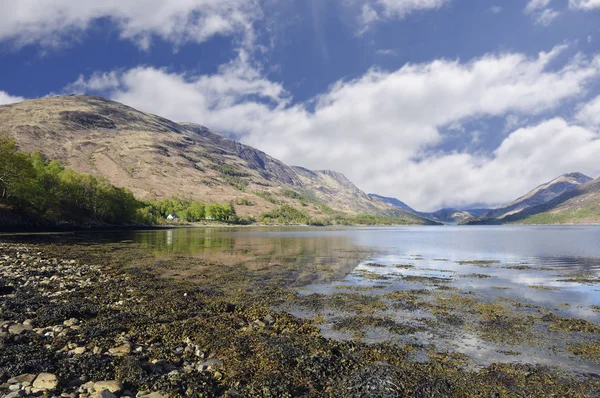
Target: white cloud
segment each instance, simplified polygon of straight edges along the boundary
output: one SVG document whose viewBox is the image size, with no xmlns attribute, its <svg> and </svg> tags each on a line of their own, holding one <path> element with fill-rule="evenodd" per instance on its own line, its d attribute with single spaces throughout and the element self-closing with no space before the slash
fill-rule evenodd
<svg viewBox="0 0 600 398">
<path fill-rule="evenodd" d="M 527 5 L 525 9 L 526 14 L 527 13 L 531 13 L 538 10 L 546 8 L 550 3 L 551 0 L 530 0 Z"/>
<path fill-rule="evenodd" d="M 572 8 L 586 10 L 591 10 L 595 9 L 600 8 L 600 0 L 569 0 L 569 6 Z"/>
<path fill-rule="evenodd" d="M 598 96 L 592 100 L 588 103 L 581 107 L 579 111 L 576 116 L 577 120 L 587 125 L 591 125 L 600 126 L 600 96 Z"/>
<path fill-rule="evenodd" d="M 498 14 L 502 12 L 503 10 L 503 8 L 499 6 L 492 6 L 490 9 L 493 13 Z"/>
<path fill-rule="evenodd" d="M 549 26 L 556 18 L 560 16 L 560 12 L 548 7 L 552 0 L 530 0 L 527 5 L 524 11 L 532 16 L 534 20 L 537 25 Z"/>
<path fill-rule="evenodd" d="M 143 48 L 149 48 L 153 37 L 159 37 L 177 45 L 187 42 L 202 42 L 216 35 L 230 35 L 242 33 L 245 41 L 253 41 L 252 23 L 261 13 L 258 0 L 68 0 L 20 0 L 0 2 L 0 41 L 11 41 L 18 46 L 37 43 L 47 46 L 59 45 L 75 37 L 92 26 L 94 22 L 106 17 L 116 24 L 121 38 L 131 40 Z"/>
<path fill-rule="evenodd" d="M 414 11 L 419 10 L 426 10 L 439 8 L 449 1 L 447 0 L 376 0 L 372 2 L 374 6 L 382 10 L 385 15 L 389 17 L 397 17 L 401 18 Z"/>
<path fill-rule="evenodd" d="M 12 104 L 13 103 L 19 102 L 25 100 L 25 98 L 17 96 L 12 96 L 7 93 L 3 91 L 0 91 L 0 105 Z"/>
<path fill-rule="evenodd" d="M 591 81 L 600 76 L 600 56 L 591 59 L 580 55 L 568 61 L 563 67 L 551 69 L 564 47 L 558 47 L 532 58 L 518 53 L 492 54 L 467 62 L 439 60 L 421 64 L 408 64 L 395 71 L 371 70 L 358 79 L 337 82 L 326 92 L 307 103 L 293 104 L 282 85 L 267 79 L 241 58 L 222 67 L 217 74 L 198 76 L 171 73 L 167 70 L 145 67 L 82 78 L 71 88 L 99 90 L 104 82 L 106 94 L 119 101 L 179 121 L 197 122 L 217 130 L 239 134 L 243 141 L 287 162 L 317 169 L 327 168 L 341 171 L 365 190 L 399 198 L 418 208 L 429 210 L 444 205 L 457 205 L 478 202 L 506 202 L 539 184 L 566 172 L 579 171 L 598 174 L 600 150 L 597 132 L 572 125 L 561 119 L 555 119 L 514 132 L 489 156 L 466 153 L 441 151 L 438 146 L 444 139 L 444 127 L 479 118 L 514 115 L 523 118 L 552 110 L 566 100 L 580 96 Z"/>
<path fill-rule="evenodd" d="M 368 30 L 372 24 L 380 20 L 393 19 L 402 19 L 412 12 L 437 9 L 447 4 L 450 0 L 368 0 L 364 1 L 356 0 L 348 0 L 345 4 L 353 6 L 357 4 L 361 4 L 361 14 L 359 18 L 362 28 L 359 33 L 361 34 Z"/>
<path fill-rule="evenodd" d="M 376 54 L 380 55 L 384 55 L 388 56 L 392 55 L 396 55 L 396 51 L 392 49 L 378 49 L 376 52 Z"/>
<path fill-rule="evenodd" d="M 541 25 L 545 26 L 549 26 L 556 18 L 560 16 L 560 13 L 554 10 L 555 9 L 547 8 L 549 9 L 545 9 L 539 13 L 535 16 L 535 23 Z"/>
</svg>

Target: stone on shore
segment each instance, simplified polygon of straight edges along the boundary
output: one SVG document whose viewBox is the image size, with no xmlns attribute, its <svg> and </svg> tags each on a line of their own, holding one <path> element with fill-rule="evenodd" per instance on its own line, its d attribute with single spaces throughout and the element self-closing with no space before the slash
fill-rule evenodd
<svg viewBox="0 0 600 398">
<path fill-rule="evenodd" d="M 36 377 L 36 375 L 34 374 L 23 374 L 12 378 L 8 380 L 8 384 L 19 384 L 28 383 L 32 384 Z"/>
<path fill-rule="evenodd" d="M 144 394 L 140 395 L 139 393 L 137 396 L 137 398 L 168 398 L 168 395 L 164 394 L 160 392 L 151 392 L 153 393 Z"/>
<path fill-rule="evenodd" d="M 40 373 L 34 381 L 32 386 L 37 389 L 44 390 L 54 390 L 58 385 L 58 378 L 54 374 L 46 373 Z"/>
<path fill-rule="evenodd" d="M 110 354 L 117 356 L 127 355 L 131 352 L 132 348 L 132 347 L 131 343 L 127 342 L 125 342 L 125 343 L 119 346 L 111 348 L 108 350 Z"/>
<path fill-rule="evenodd" d="M 123 386 L 120 382 L 113 380 L 106 380 L 104 381 L 99 381 L 95 383 L 94 382 L 93 388 L 96 392 L 100 392 L 104 390 L 108 390 L 112 393 L 117 393 L 123 390 Z"/>
</svg>

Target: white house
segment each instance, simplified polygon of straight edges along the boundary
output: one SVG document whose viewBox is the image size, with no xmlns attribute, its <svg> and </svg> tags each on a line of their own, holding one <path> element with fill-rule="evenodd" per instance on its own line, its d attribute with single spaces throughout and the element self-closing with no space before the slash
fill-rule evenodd
<svg viewBox="0 0 600 398">
<path fill-rule="evenodd" d="M 174 213 L 172 213 L 167 216 L 167 220 L 172 221 L 179 221 L 180 219 L 178 215 Z"/>
</svg>

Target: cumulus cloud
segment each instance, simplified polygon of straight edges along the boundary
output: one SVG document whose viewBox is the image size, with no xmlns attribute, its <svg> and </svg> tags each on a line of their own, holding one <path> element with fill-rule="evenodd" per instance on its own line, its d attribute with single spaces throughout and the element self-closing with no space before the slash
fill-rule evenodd
<svg viewBox="0 0 600 398">
<path fill-rule="evenodd" d="M 576 116 L 576 118 L 578 121 L 587 125 L 596 126 L 600 126 L 600 96 L 596 96 L 593 100 L 581 107 L 579 111 Z"/>
<path fill-rule="evenodd" d="M 600 8 L 600 0 L 569 0 L 569 5 L 571 8 L 585 10 L 591 10 Z"/>
<path fill-rule="evenodd" d="M 17 96 L 12 96 L 7 93 L 3 91 L 0 91 L 0 105 L 4 105 L 14 103 L 20 102 L 24 100 L 25 100 L 25 98 Z"/>
<path fill-rule="evenodd" d="M 131 40 L 143 48 L 149 48 L 153 37 L 158 37 L 178 45 L 187 42 L 202 42 L 216 35 L 230 35 L 242 33 L 245 41 L 253 41 L 252 22 L 261 15 L 259 0 L 74 0 L 55 0 L 50 3 L 46 0 L 0 1 L 0 41 L 11 41 L 18 46 L 37 43 L 47 46 L 59 45 L 88 29 L 99 19 L 110 19 L 117 27 L 121 38 Z"/>
<path fill-rule="evenodd" d="M 481 155 L 458 151 L 450 152 L 440 150 L 446 127 L 479 118 L 512 116 L 522 118 L 535 116 L 554 109 L 566 100 L 580 96 L 590 82 L 600 76 L 600 57 L 575 56 L 558 69 L 555 65 L 563 46 L 531 57 L 516 53 L 492 54 L 466 62 L 440 60 L 419 64 L 408 64 L 395 71 L 372 69 L 358 79 L 337 82 L 325 92 L 308 102 L 294 104 L 283 86 L 266 78 L 242 58 L 225 65 L 214 75 L 193 76 L 150 67 L 140 67 L 125 71 L 102 73 L 80 78 L 72 87 L 84 91 L 99 91 L 121 102 L 177 120 L 201 123 L 218 131 L 233 132 L 245 142 L 287 162 L 317 169 L 328 168 L 343 172 L 364 190 L 398 197 L 419 208 L 430 210 L 443 205 L 458 205 L 479 202 L 505 202 L 520 196 L 523 192 L 560 174 L 577 170 L 595 175 L 599 173 L 597 161 L 600 151 L 597 131 L 570 124 L 562 119 L 554 119 L 512 132 L 493 153 Z"/>
</svg>

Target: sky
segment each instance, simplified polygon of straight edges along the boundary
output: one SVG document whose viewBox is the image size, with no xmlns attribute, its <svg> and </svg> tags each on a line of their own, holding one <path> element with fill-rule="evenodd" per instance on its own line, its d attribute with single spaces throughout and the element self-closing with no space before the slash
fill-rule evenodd
<svg viewBox="0 0 600 398">
<path fill-rule="evenodd" d="M 100 95 L 179 122 L 195 122 L 268 153 L 290 165 L 340 171 L 365 191 L 398 198 L 418 210 L 503 204 L 562 174 L 578 171 L 595 178 L 600 176 L 600 0 L 103 0 L 0 0 L 0 105 L 49 95 L 80 94 Z"/>
</svg>

